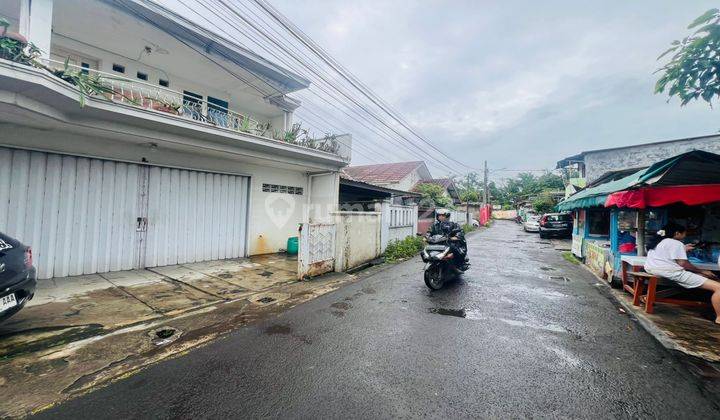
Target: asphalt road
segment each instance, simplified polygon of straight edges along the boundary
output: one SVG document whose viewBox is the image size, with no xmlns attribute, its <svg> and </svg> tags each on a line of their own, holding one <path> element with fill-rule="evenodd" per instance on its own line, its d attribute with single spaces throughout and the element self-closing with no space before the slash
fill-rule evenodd
<svg viewBox="0 0 720 420">
<path fill-rule="evenodd" d="M 461 280 L 438 292 L 430 292 L 422 281 L 420 261 L 410 261 L 390 267 L 359 282 L 295 308 L 269 321 L 240 329 L 228 337 L 178 358 L 160 363 L 126 379 L 42 413 L 39 417 L 88 418 L 259 418 L 472 418 L 562 417 L 581 418 L 720 418 L 718 408 L 683 364 L 656 343 L 636 322 L 621 312 L 587 271 L 566 261 L 547 242 L 509 222 L 498 222 L 490 229 L 472 235 L 469 242 L 472 267 Z"/>
</svg>

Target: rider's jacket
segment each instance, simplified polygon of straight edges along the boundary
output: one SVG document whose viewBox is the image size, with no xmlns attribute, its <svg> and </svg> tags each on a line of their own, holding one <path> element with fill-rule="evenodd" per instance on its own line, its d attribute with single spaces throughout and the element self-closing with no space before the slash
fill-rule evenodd
<svg viewBox="0 0 720 420">
<path fill-rule="evenodd" d="M 447 221 L 441 222 L 436 220 L 430 227 L 427 234 L 434 235 L 446 235 L 450 233 L 454 230 L 459 230 L 456 236 L 462 241 L 464 242 L 464 233 L 460 227 L 457 223 L 451 221 Z"/>
</svg>

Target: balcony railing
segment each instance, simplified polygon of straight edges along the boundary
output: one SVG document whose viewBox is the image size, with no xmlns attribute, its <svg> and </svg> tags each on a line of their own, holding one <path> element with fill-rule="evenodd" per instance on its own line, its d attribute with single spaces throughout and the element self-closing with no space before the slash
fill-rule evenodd
<svg viewBox="0 0 720 420">
<path fill-rule="evenodd" d="M 120 77 L 114 74 L 86 68 L 55 60 L 38 58 L 37 60 L 51 69 L 62 71 L 68 66 L 69 71 L 83 73 L 97 79 L 108 90 L 102 94 L 108 100 L 159 112 L 166 113 L 201 122 L 213 126 L 241 133 L 248 133 L 279 141 L 299 145 L 307 148 L 326 151 L 337 154 L 337 143 L 331 138 L 298 142 L 281 140 L 288 133 L 283 130 L 273 130 L 270 123 L 261 123 L 247 116 L 216 104 L 163 87 L 154 85 L 146 82 Z"/>
<path fill-rule="evenodd" d="M 250 133 L 268 137 L 270 127 L 269 123 L 262 124 L 250 117 L 228 109 L 216 104 L 212 104 L 202 99 L 188 96 L 171 89 L 138 80 L 133 80 L 97 70 L 85 68 L 71 64 L 67 64 L 71 71 L 79 72 L 98 77 L 100 81 L 114 93 L 105 95 L 106 98 L 116 102 L 123 103 L 157 111 L 164 112 L 239 132 Z M 39 59 L 51 68 L 62 71 L 67 63 L 49 59 Z"/>
</svg>

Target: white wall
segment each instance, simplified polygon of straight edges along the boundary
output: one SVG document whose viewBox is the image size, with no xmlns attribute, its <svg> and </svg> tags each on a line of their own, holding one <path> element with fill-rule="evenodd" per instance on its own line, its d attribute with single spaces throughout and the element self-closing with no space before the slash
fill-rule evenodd
<svg viewBox="0 0 720 420">
<path fill-rule="evenodd" d="M 604 150 L 585 153 L 586 181 L 590 183 L 609 171 L 649 166 L 662 160 L 693 150 L 701 150 L 713 153 L 720 153 L 720 136 L 709 136 L 705 137 L 694 138 L 659 144 L 646 144 L 617 149 Z"/>
<path fill-rule="evenodd" d="M 339 172 L 324 173 L 309 175 L 308 181 L 309 189 L 308 205 L 306 215 L 306 219 L 311 223 L 331 223 L 334 219 L 333 214 L 337 209 L 339 198 Z"/>
<path fill-rule="evenodd" d="M 384 253 L 389 242 L 405 239 L 406 237 L 416 235 L 417 231 L 418 215 L 418 206 L 408 206 L 393 204 L 388 200 L 379 205 L 382 216 L 381 239 L 381 249 Z"/>
<path fill-rule="evenodd" d="M 417 168 L 409 174 L 402 180 L 399 183 L 393 184 L 393 188 L 404 191 L 410 191 L 415 185 L 415 184 L 423 179 L 420 173 L 420 169 Z"/>
<path fill-rule="evenodd" d="M 344 271 L 359 266 L 380 256 L 382 252 L 381 247 L 381 212 L 353 212 L 336 212 L 336 248 L 335 271 Z"/>
<path fill-rule="evenodd" d="M 53 0 L 32 0 L 30 3 L 30 17 L 28 21 L 28 39 L 36 45 L 40 50 L 43 57 L 49 57 L 51 46 L 51 24 L 53 17 Z"/>
</svg>

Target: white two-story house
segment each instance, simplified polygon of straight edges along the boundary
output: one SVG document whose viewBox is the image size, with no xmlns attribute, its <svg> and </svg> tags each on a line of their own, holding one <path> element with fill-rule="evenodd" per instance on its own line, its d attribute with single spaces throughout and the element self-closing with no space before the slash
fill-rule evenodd
<svg viewBox="0 0 720 420">
<path fill-rule="evenodd" d="M 338 202 L 339 171 L 350 159 L 350 137 L 344 135 L 310 143 L 285 134 L 292 129 L 293 111 L 301 105 L 288 94 L 308 87 L 309 81 L 149 0 L 1 0 L 0 14 L 9 24 L 8 31 L 19 33 L 41 50 L 32 65 L 0 57 L 0 230 L 32 246 L 40 279 L 273 253 L 285 248 L 288 238 L 297 235 L 298 224 L 332 211 Z M 105 90 L 81 93 L 82 82 L 100 83 Z M 60 77 L 65 67 L 75 78 Z"/>
</svg>

